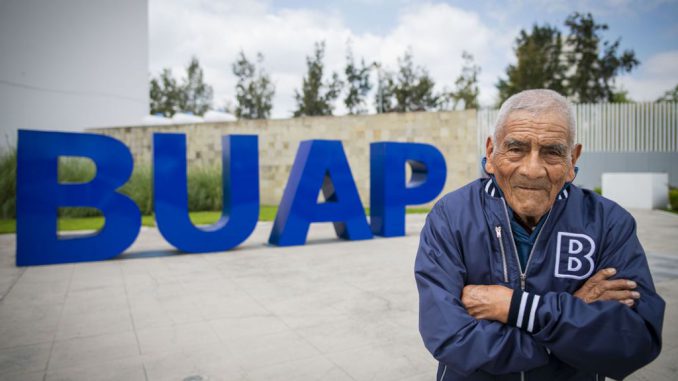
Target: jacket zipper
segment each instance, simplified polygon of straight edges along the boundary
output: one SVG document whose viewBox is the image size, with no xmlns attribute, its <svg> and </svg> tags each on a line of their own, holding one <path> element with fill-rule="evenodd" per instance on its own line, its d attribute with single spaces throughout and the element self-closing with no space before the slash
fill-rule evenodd
<svg viewBox="0 0 678 381">
<path fill-rule="evenodd" d="M 550 218 L 551 210 L 549 212 L 536 238 L 533 246 L 529 254 L 527 259 L 526 264 L 524 271 L 521 266 L 517 248 L 513 234 L 511 226 L 511 222 L 508 213 L 508 209 L 506 203 L 506 201 L 502 198 L 505 214 L 509 229 L 509 232 L 511 236 L 511 241 L 513 244 L 514 251 L 518 266 L 520 275 L 520 284 L 521 290 L 525 291 L 526 281 L 526 274 L 529 267 L 531 257 L 538 243 L 540 235 L 549 219 Z M 501 227 L 497 226 L 495 229 L 497 233 L 498 238 L 500 238 L 500 245 L 503 255 L 504 251 L 503 243 L 501 243 Z M 525 381 L 525 373 L 524 370 L 521 374 L 521 381 Z M 506 262 L 504 262 L 505 269 L 506 271 Z M 505 255 L 504 258 L 505 261 Z"/>
<path fill-rule="evenodd" d="M 501 225 L 500 227 L 499 225 L 495 227 L 496 236 L 499 242 L 502 257 L 504 282 L 507 283 L 509 282 L 508 278 L 507 261 L 503 242 L 502 237 L 502 232 Z"/>
<path fill-rule="evenodd" d="M 502 198 L 505 214 L 508 224 L 509 228 L 509 232 L 511 235 L 511 240 L 513 244 L 515 256 L 517 261 L 520 275 L 520 284 L 521 290 L 525 290 L 526 280 L 526 273 L 529 268 L 530 260 L 539 241 L 539 238 L 550 217 L 551 212 L 550 210 L 536 238 L 533 246 L 529 254 L 527 259 L 526 264 L 524 271 L 521 266 L 517 248 L 513 237 L 513 233 L 511 227 L 511 222 L 508 213 L 508 209 L 506 203 L 506 201 Z"/>
</svg>

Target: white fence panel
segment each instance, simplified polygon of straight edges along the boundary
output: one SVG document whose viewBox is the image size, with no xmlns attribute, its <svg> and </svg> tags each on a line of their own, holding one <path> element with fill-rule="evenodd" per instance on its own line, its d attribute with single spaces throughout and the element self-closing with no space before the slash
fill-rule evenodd
<svg viewBox="0 0 678 381">
<path fill-rule="evenodd" d="M 587 104 L 578 104 L 574 106 L 575 116 L 577 127 L 577 141 L 583 145 L 586 151 L 593 152 L 678 152 L 678 103 L 663 103 Z M 485 109 L 477 112 L 477 132 L 479 153 L 484 154 L 486 137 L 492 134 L 499 110 Z"/>
</svg>

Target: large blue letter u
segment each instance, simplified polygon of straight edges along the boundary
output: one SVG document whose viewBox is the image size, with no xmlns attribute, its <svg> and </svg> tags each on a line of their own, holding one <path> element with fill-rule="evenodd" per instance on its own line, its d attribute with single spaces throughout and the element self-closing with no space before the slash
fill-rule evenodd
<svg viewBox="0 0 678 381">
<path fill-rule="evenodd" d="M 153 137 L 154 165 L 154 206 L 157 225 L 164 238 L 175 247 L 184 252 L 210 252 L 228 250 L 242 243 L 253 231 L 258 220 L 259 208 L 258 150 L 257 135 L 232 135 L 222 137 L 223 199 L 223 209 L 221 219 L 214 224 L 206 227 L 197 227 L 191 222 L 188 212 L 187 172 L 186 157 L 186 140 L 184 134 L 157 134 Z"/>
</svg>

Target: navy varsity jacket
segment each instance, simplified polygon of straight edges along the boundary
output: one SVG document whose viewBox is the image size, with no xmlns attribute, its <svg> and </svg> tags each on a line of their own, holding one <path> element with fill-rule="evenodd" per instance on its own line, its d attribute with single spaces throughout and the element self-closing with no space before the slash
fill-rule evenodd
<svg viewBox="0 0 678 381">
<path fill-rule="evenodd" d="M 436 380 L 595 380 L 607 377 L 621 379 L 652 361 L 661 351 L 661 335 L 665 303 L 655 290 L 644 252 L 637 237 L 635 221 L 629 213 L 615 203 L 587 190 L 572 185 L 560 192 L 544 223 L 523 271 L 520 266 L 510 224 L 507 205 L 491 179 L 480 179 L 442 197 L 428 215 L 421 236 L 415 263 L 415 276 L 420 298 L 420 332 L 426 347 L 439 362 Z M 476 319 L 468 314 L 461 302 L 462 288 L 468 284 L 485 285 L 504 285 L 515 290 L 508 324 Z M 588 304 L 573 295 L 594 273 L 608 267 L 614 267 L 618 271 L 611 279 L 633 279 L 641 296 L 632 307 L 613 301 L 599 301 Z"/>
</svg>

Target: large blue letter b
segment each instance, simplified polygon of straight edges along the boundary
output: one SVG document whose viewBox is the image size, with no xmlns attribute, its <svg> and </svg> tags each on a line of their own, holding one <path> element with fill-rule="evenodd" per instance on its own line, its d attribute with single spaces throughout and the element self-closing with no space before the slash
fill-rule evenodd
<svg viewBox="0 0 678 381">
<path fill-rule="evenodd" d="M 133 243 L 140 229 L 141 217 L 139 209 L 131 199 L 115 191 L 123 185 L 132 173 L 133 161 L 131 154 L 125 145 L 110 137 L 93 134 L 31 131 L 20 130 L 18 142 L 17 175 L 17 265 L 21 266 L 104 260 L 118 255 Z M 81 236 L 59 237 L 57 233 L 57 215 L 59 207 L 78 207 L 94 207 L 104 213 L 105 225 L 97 234 Z M 89 183 L 62 184 L 58 182 L 58 160 L 59 156 L 75 156 L 91 158 L 96 166 L 96 175 Z"/>
</svg>

